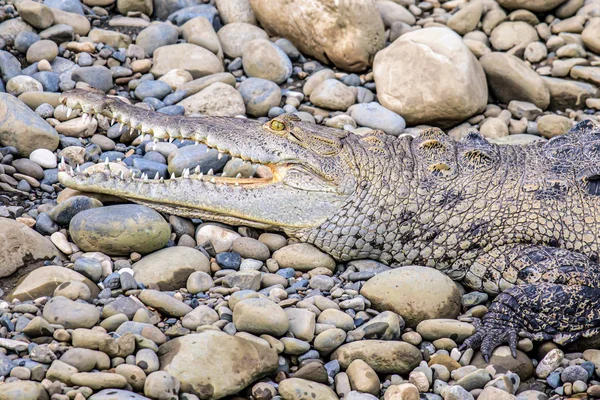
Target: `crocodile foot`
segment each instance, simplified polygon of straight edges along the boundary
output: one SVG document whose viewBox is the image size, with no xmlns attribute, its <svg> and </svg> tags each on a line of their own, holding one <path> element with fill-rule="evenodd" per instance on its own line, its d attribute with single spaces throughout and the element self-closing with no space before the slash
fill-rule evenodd
<svg viewBox="0 0 600 400">
<path fill-rule="evenodd" d="M 491 326 L 484 324 L 477 328 L 477 332 L 465 340 L 458 350 L 463 351 L 471 347 L 474 350 L 480 349 L 481 352 L 485 361 L 488 362 L 494 350 L 498 347 L 506 343 L 508 343 L 513 357 L 516 358 L 517 354 L 517 345 L 519 334 L 515 328 L 507 327 Z"/>
</svg>

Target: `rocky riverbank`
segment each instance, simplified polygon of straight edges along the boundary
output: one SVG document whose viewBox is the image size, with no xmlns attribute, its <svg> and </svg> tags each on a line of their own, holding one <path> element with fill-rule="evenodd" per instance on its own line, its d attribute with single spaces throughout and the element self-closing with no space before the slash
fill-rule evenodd
<svg viewBox="0 0 600 400">
<path fill-rule="evenodd" d="M 576 121 L 600 118 L 600 0 L 355 0 L 351 1 L 281 0 L 21 0 L 0 3 L 0 289 L 0 400 L 273 399 L 417 400 L 504 399 L 533 400 L 600 397 L 600 351 L 595 343 L 568 348 L 521 339 L 516 360 L 507 347 L 499 347 L 487 364 L 479 352 L 457 348 L 474 331 L 473 318 L 483 317 L 493 297 L 469 290 L 431 267 L 392 268 L 370 259 L 339 263 L 312 245 L 293 243 L 282 234 L 168 215 L 109 196 L 77 192 L 58 183 L 58 161 L 63 158 L 70 167 L 88 172 L 104 168 L 159 179 L 193 170 L 227 176 L 262 177 L 270 171 L 188 141 L 154 142 L 133 130 L 69 110 L 58 101 L 61 91 L 92 86 L 145 109 L 168 115 L 241 117 L 262 120 L 293 112 L 302 120 L 363 134 L 377 128 L 391 135 L 415 135 L 428 126 L 441 126 L 457 141 L 476 128 L 493 143 L 517 144 L 564 135 Z"/>
</svg>

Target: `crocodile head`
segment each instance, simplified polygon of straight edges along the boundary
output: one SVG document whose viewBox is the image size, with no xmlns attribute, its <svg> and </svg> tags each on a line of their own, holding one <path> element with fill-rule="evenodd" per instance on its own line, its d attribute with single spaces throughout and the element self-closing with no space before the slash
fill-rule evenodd
<svg viewBox="0 0 600 400">
<path fill-rule="evenodd" d="M 283 115 L 264 123 L 240 118 L 168 116 L 130 105 L 117 98 L 105 96 L 95 91 L 74 90 L 61 95 L 61 103 L 70 109 L 79 109 L 87 117 L 109 118 L 144 134 L 151 135 L 155 141 L 176 139 L 193 141 L 204 144 L 209 149 L 262 166 L 263 177 L 253 178 L 230 177 L 185 170 L 179 178 L 172 174 L 170 179 L 151 178 L 144 175 L 138 177 L 112 163 L 100 168 L 92 167 L 81 172 L 62 163 L 58 178 L 65 186 L 82 191 L 115 195 L 172 214 L 261 228 L 282 229 L 286 231 L 316 227 L 332 216 L 356 189 L 357 174 L 351 149 L 346 145 L 347 133 L 338 129 L 326 128 L 303 122 L 295 116 Z"/>
</svg>

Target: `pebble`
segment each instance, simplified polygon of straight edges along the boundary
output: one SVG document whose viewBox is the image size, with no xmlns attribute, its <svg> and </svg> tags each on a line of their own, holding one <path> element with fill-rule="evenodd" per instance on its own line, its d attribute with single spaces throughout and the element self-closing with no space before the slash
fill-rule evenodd
<svg viewBox="0 0 600 400">
<path fill-rule="evenodd" d="M 354 120 L 359 125 L 378 130 L 381 130 L 388 134 L 396 136 L 403 132 L 406 125 L 406 123 L 401 116 L 383 107 L 374 101 L 369 103 L 362 103 L 351 106 L 349 110 L 350 115 Z"/>
<path fill-rule="evenodd" d="M 269 300 L 260 298 L 248 298 L 237 303 L 233 310 L 233 322 L 238 330 L 255 334 L 265 334 L 277 336 L 282 336 L 289 328 L 289 323 L 287 315 L 281 307 Z"/>
<path fill-rule="evenodd" d="M 156 49 L 168 45 L 172 45 L 176 43 L 179 35 L 178 29 L 171 24 L 163 23 L 156 23 L 145 28 L 137 35 L 136 44 L 144 50 L 145 54 L 152 55 Z"/>
<path fill-rule="evenodd" d="M 85 328 L 91 328 L 99 321 L 100 315 L 100 311 L 93 305 L 84 303 L 76 302 L 61 296 L 53 298 L 46 303 L 43 313 L 44 319 L 53 324 L 58 324 L 63 326 L 68 329 Z"/>
<path fill-rule="evenodd" d="M 259 117 L 266 116 L 271 108 L 279 105 L 282 97 L 280 88 L 277 84 L 269 80 L 260 78 L 248 78 L 241 83 L 237 88 L 243 98 L 247 113 L 254 117 Z"/>
<path fill-rule="evenodd" d="M 244 72 L 250 77 L 261 78 L 280 84 L 284 82 L 291 76 L 292 70 L 292 64 L 288 56 L 278 46 L 266 39 L 255 39 L 250 41 L 243 47 L 242 56 Z"/>
</svg>

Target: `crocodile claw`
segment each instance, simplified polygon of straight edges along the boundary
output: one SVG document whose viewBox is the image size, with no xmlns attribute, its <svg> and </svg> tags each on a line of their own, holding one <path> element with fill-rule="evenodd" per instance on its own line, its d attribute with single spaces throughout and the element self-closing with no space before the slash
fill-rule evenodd
<svg viewBox="0 0 600 400">
<path fill-rule="evenodd" d="M 463 351 L 468 348 L 475 350 L 479 348 L 485 361 L 488 362 L 494 350 L 498 347 L 505 343 L 508 343 L 513 358 L 517 358 L 517 344 L 519 335 L 516 329 L 508 327 L 487 327 L 483 325 L 477 329 L 476 333 L 466 339 L 458 350 Z"/>
</svg>

